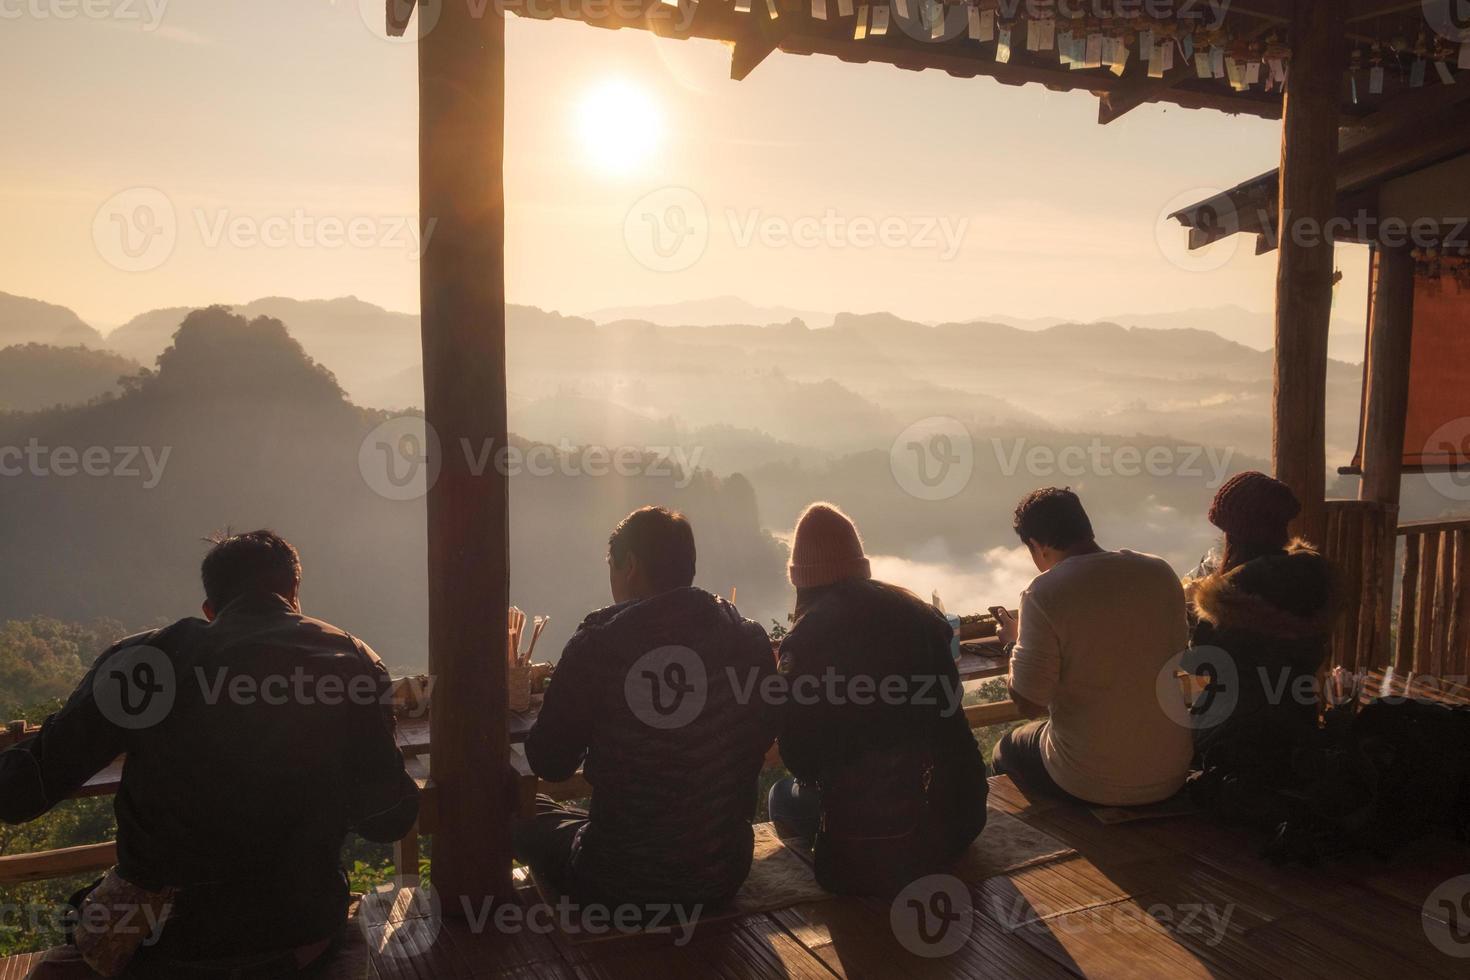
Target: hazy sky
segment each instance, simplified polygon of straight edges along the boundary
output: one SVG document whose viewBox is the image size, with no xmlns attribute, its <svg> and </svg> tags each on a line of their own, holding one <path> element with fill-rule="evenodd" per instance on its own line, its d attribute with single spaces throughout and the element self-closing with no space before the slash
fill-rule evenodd
<svg viewBox="0 0 1470 980">
<path fill-rule="evenodd" d="M 832 312 L 888 310 L 917 319 L 965 319 L 987 314 L 1084 318 L 1235 303 L 1270 310 L 1275 263 L 1243 239 L 1204 259 L 1183 253 L 1184 231 L 1161 220 L 1167 210 L 1273 168 L 1280 143 L 1277 123 L 1151 105 L 1100 128 L 1093 97 L 777 53 L 742 84 L 728 80 L 729 50 L 717 44 L 511 18 L 508 27 L 508 283 L 511 300 L 572 312 L 736 294 L 758 303 Z M 78 13 L 78 0 L 0 0 L 0 128 L 0 290 L 65 304 L 104 329 L 152 307 L 245 301 L 269 294 L 313 298 L 352 294 L 396 310 L 417 308 L 415 50 L 381 37 L 382 0 L 88 0 L 97 18 Z M 1343 255 L 1342 299 L 1361 306 L 1364 258 L 1357 249 Z"/>
</svg>

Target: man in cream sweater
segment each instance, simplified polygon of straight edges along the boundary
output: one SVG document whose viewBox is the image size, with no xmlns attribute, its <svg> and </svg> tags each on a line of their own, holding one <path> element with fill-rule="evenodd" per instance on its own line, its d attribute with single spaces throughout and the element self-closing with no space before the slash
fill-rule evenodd
<svg viewBox="0 0 1470 980">
<path fill-rule="evenodd" d="M 1016 509 L 1015 528 L 1041 573 L 1022 595 L 1019 624 L 1007 614 L 1001 617 L 1001 639 L 1014 644 L 1009 681 L 1011 698 L 1028 718 L 1039 719 L 1007 734 L 995 748 L 994 770 L 1030 788 L 1105 806 L 1145 805 L 1167 799 L 1182 788 L 1192 759 L 1192 733 L 1167 715 L 1157 695 L 1160 671 L 1189 645 L 1185 597 L 1178 577 L 1163 559 L 1127 551 L 1106 551 L 1096 543 L 1092 525 L 1078 497 L 1070 490 L 1050 488 L 1030 493 Z"/>
</svg>

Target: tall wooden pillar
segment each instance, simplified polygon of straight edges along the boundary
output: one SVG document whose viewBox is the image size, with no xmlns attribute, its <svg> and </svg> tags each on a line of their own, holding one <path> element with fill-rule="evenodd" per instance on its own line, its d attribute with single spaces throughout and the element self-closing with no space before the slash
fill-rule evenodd
<svg viewBox="0 0 1470 980">
<path fill-rule="evenodd" d="M 1273 462 L 1277 476 L 1293 488 L 1304 507 L 1295 531 L 1320 544 L 1325 533 L 1325 398 L 1334 268 L 1334 242 L 1323 233 L 1335 211 L 1345 5 L 1338 0 L 1294 0 L 1291 38 L 1293 53 L 1285 102 L 1280 192 L 1273 434 Z"/>
<path fill-rule="evenodd" d="M 1385 666 L 1390 662 L 1391 610 L 1397 540 L 1397 511 L 1401 495 L 1401 479 L 1409 390 L 1414 309 L 1415 265 L 1410 248 L 1375 247 L 1373 299 L 1365 382 L 1366 402 L 1363 433 L 1361 499 L 1385 505 L 1388 517 L 1378 544 L 1379 568 L 1365 579 L 1374 583 L 1376 594 L 1364 595 L 1364 603 L 1372 603 L 1374 627 L 1373 666 Z"/>
<path fill-rule="evenodd" d="M 503 123 L 504 115 L 504 22 L 495 5 L 475 5 L 456 0 L 428 0 L 438 7 L 436 18 L 419 9 L 420 163 L 420 214 L 426 245 L 420 264 L 425 415 L 437 434 L 442 466 L 428 497 L 429 666 L 435 682 L 431 712 L 431 775 L 437 797 L 432 876 L 447 915 L 462 912 L 462 900 L 510 896 L 510 812 L 506 649 L 508 597 L 508 489 L 505 475 L 492 462 L 507 438 L 504 266 Z"/>
</svg>

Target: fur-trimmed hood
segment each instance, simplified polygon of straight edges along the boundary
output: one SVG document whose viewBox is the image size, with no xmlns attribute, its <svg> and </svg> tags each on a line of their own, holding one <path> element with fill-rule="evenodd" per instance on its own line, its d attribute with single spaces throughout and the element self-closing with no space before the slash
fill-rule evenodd
<svg viewBox="0 0 1470 980">
<path fill-rule="evenodd" d="M 1215 573 L 1189 583 L 1192 607 L 1198 619 L 1221 629 L 1238 629 L 1291 639 L 1323 636 L 1330 631 L 1333 611 L 1333 579 L 1330 563 L 1308 544 L 1299 540 L 1293 542 L 1284 553 L 1255 559 L 1224 574 Z"/>
</svg>

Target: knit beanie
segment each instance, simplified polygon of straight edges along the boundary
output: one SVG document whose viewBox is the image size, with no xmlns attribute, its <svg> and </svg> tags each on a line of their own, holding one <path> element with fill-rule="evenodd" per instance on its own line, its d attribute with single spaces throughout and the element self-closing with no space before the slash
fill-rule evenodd
<svg viewBox="0 0 1470 980">
<path fill-rule="evenodd" d="M 1250 471 L 1234 476 L 1220 488 L 1209 511 L 1208 520 L 1229 536 L 1274 547 L 1285 545 L 1289 538 L 1289 523 L 1301 512 L 1301 506 L 1294 493 L 1287 485 L 1260 472 Z"/>
<path fill-rule="evenodd" d="M 819 587 L 850 579 L 869 579 L 871 575 L 870 563 L 864 553 L 861 540 L 853 522 L 834 505 L 817 503 L 808 507 L 798 520 L 792 551 L 792 559 L 788 569 L 791 582 L 798 589 Z"/>
</svg>

